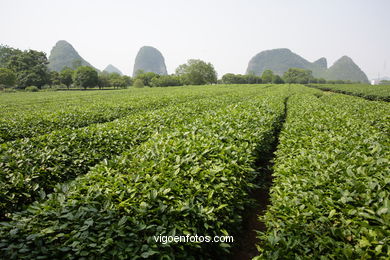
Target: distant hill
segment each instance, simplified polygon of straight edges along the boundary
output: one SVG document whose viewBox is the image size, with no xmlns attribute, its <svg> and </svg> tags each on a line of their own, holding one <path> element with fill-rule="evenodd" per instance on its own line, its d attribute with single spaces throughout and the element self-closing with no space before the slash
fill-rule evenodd
<svg viewBox="0 0 390 260">
<path fill-rule="evenodd" d="M 153 47 L 149 46 L 143 46 L 139 51 L 136 57 L 133 70 L 133 76 L 135 76 L 138 70 L 142 70 L 146 72 L 153 72 L 162 75 L 166 75 L 167 73 L 165 62 L 164 58 L 160 51 Z"/>
<path fill-rule="evenodd" d="M 327 62 L 326 58 L 323 57 L 319 59 L 313 63 L 314 65 L 319 67 L 321 69 L 327 69 Z"/>
<path fill-rule="evenodd" d="M 281 75 L 290 68 L 299 68 L 311 70 L 313 72 L 313 76 L 319 78 L 324 78 L 328 80 L 335 80 L 339 79 L 344 80 L 358 81 L 368 83 L 368 79 L 364 72 L 353 62 L 351 58 L 344 56 L 337 61 L 329 68 L 327 68 L 327 62 L 326 58 L 321 58 L 314 62 L 310 62 L 288 49 L 285 48 L 281 49 L 276 49 L 263 51 L 254 56 L 249 62 L 246 74 L 253 73 L 260 76 L 265 70 L 269 69 L 277 74 Z"/>
<path fill-rule="evenodd" d="M 333 64 L 330 68 L 325 71 L 324 77 L 325 79 L 334 80 L 340 80 L 338 79 L 344 80 L 359 81 L 363 83 L 369 83 L 368 79 L 365 73 L 355 64 L 351 58 L 347 56 L 343 56 Z"/>
<path fill-rule="evenodd" d="M 54 71 L 61 71 L 65 67 L 75 68 L 79 66 L 89 66 L 94 68 L 92 65 L 81 57 L 71 44 L 64 40 L 59 40 L 56 44 L 52 49 L 48 61 L 49 61 L 48 68 Z"/>
<path fill-rule="evenodd" d="M 123 74 L 119 69 L 114 66 L 110 64 L 102 71 L 104 72 L 113 73 L 117 73 L 121 75 L 123 75 Z"/>
<path fill-rule="evenodd" d="M 276 49 L 263 51 L 254 56 L 249 62 L 246 74 L 253 73 L 257 75 L 261 75 L 265 70 L 271 70 L 275 73 L 281 75 L 290 68 L 312 69 L 312 67 L 318 67 L 318 69 L 322 66 L 318 65 L 315 65 L 306 60 L 298 55 L 290 51 L 289 49 L 284 48 L 282 49 Z"/>
</svg>

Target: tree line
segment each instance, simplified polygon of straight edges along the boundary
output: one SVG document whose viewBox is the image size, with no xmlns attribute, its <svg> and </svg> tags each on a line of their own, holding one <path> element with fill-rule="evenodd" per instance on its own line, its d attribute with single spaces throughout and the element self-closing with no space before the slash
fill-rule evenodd
<svg viewBox="0 0 390 260">
<path fill-rule="evenodd" d="M 217 84 L 217 73 L 214 68 L 212 64 L 196 59 L 191 59 L 186 62 L 188 63 L 180 65 L 176 70 L 175 74 L 167 75 L 161 75 L 151 72 L 145 72 L 141 70 L 136 72 L 136 76 L 134 78 L 134 87 L 144 86 L 157 87 L 176 86 L 189 85 L 194 85 Z"/>
<path fill-rule="evenodd" d="M 114 73 L 101 72 L 89 66 L 81 66 L 81 62 L 73 61 L 72 68 L 68 67 L 63 68 L 60 72 L 48 70 L 48 60 L 45 53 L 40 51 L 30 50 L 23 51 L 6 46 L 0 44 L 0 88 L 11 87 L 22 89 L 40 90 L 44 87 L 61 86 L 68 88 L 74 87 L 87 89 L 95 87 L 104 88 L 109 87 L 124 88 L 130 86 L 141 87 L 145 86 L 156 87 L 172 86 L 191 85 L 200 85 L 217 83 L 217 74 L 212 64 L 199 60 L 191 59 L 185 64 L 180 65 L 176 70 L 175 74 L 169 75 L 160 75 L 152 72 L 138 71 L 134 78 L 124 75 L 124 76 Z"/>
<path fill-rule="evenodd" d="M 260 77 L 254 74 L 249 74 L 245 75 L 228 73 L 222 76 L 220 83 L 225 84 L 282 84 L 286 83 L 305 84 L 311 83 L 326 84 L 350 84 L 355 82 L 347 80 L 326 80 L 323 78 L 316 78 L 312 75 L 312 71 L 299 68 L 291 68 L 281 76 L 277 75 L 273 71 L 269 70 L 264 71 Z"/>
<path fill-rule="evenodd" d="M 81 62 L 74 61 L 72 68 L 68 67 L 64 67 L 60 72 L 54 71 L 49 71 L 48 66 L 48 62 L 46 53 L 34 50 L 29 50 L 23 51 L 2 45 L 0 47 L 0 87 L 14 87 L 20 89 L 29 89 L 33 90 L 42 88 L 45 86 L 49 87 L 56 86 L 63 86 L 69 89 L 71 87 L 77 87 L 81 88 L 96 87 L 102 88 L 110 86 L 111 87 L 123 88 L 132 84 L 131 78 L 127 76 L 122 76 L 116 73 L 99 72 L 95 69 L 87 66 L 81 66 Z"/>
<path fill-rule="evenodd" d="M 219 80 L 213 65 L 198 59 L 191 59 L 185 64 L 179 65 L 174 74 L 168 75 L 161 75 L 151 72 L 137 71 L 134 78 L 116 73 L 101 72 L 91 67 L 85 66 L 81 66 L 81 62 L 73 61 L 72 68 L 68 67 L 63 68 L 60 72 L 48 70 L 48 61 L 45 53 L 34 50 L 29 50 L 23 51 L 6 46 L 0 44 L 0 88 L 11 87 L 22 89 L 38 90 L 44 87 L 62 86 L 68 89 L 72 87 L 87 89 L 97 87 L 101 89 L 106 87 L 125 88 L 129 86 L 140 87 L 148 86 L 151 87 L 157 87 L 191 85 L 220 84 L 272 84 L 295 83 L 301 84 L 316 83 L 328 83 L 338 84 L 351 83 L 353 82 L 340 80 L 332 81 L 326 80 L 322 78 L 317 79 L 313 76 L 311 71 L 298 68 L 291 68 L 281 76 L 276 74 L 270 70 L 264 71 L 261 76 L 250 74 L 246 75 L 227 73 Z"/>
</svg>

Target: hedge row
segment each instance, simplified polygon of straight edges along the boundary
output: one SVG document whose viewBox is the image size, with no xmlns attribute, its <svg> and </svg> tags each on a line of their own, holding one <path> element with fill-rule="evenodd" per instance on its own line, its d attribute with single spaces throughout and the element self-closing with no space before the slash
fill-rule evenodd
<svg viewBox="0 0 390 260">
<path fill-rule="evenodd" d="M 390 104 L 363 100 L 358 98 L 333 94 L 318 98 L 310 95 L 296 95 L 289 99 L 287 120 L 280 137 L 274 170 L 274 183 L 271 189 L 271 205 L 263 219 L 268 228 L 260 237 L 261 242 L 259 246 L 261 254 L 258 259 L 389 259 L 390 253 L 390 137 Z"/>
<path fill-rule="evenodd" d="M 180 97 L 170 99 L 171 105 L 162 109 L 158 109 L 162 105 L 156 102 L 154 110 L 142 112 L 111 122 L 103 124 L 94 124 L 88 127 L 73 130 L 67 129 L 36 137 L 17 140 L 0 146 L 0 194 L 0 217 L 3 218 L 7 213 L 22 209 L 27 204 L 39 198 L 43 199 L 46 193 L 51 191 L 57 183 L 72 179 L 87 172 L 89 168 L 102 160 L 110 158 L 132 148 L 149 139 L 154 133 L 168 129 L 177 123 L 194 117 L 194 113 L 201 113 L 208 109 L 221 105 L 220 101 L 234 102 L 251 93 L 240 94 L 236 91 L 233 95 L 218 95 L 214 97 L 189 95 L 186 102 Z"/>
<path fill-rule="evenodd" d="M 259 173 L 254 170 L 254 161 L 268 151 L 274 138 L 274 129 L 280 126 L 284 111 L 284 101 L 288 93 L 284 87 L 275 87 L 263 92 L 260 96 L 252 95 L 242 102 L 235 104 L 228 100 L 219 100 L 223 108 L 209 108 L 207 113 L 193 117 L 189 120 L 178 120 L 172 130 L 154 134 L 149 140 L 113 159 L 102 163 L 95 167 L 88 173 L 67 184 L 58 186 L 55 193 L 51 194 L 45 202 L 35 203 L 24 212 L 12 214 L 12 221 L 4 223 L 0 231 L 0 256 L 13 259 L 57 258 L 78 259 L 83 257 L 91 259 L 133 259 L 149 257 L 199 259 L 219 255 L 229 250 L 229 244 L 221 243 L 200 244 L 192 243 L 162 244 L 155 241 L 153 235 L 223 235 L 234 234 L 240 227 L 242 210 L 248 202 L 248 190 L 253 186 L 252 181 Z M 175 115 L 167 114 L 165 119 Z"/>
<path fill-rule="evenodd" d="M 357 84 L 327 85 L 312 85 L 307 85 L 307 86 L 316 88 L 324 91 L 328 91 L 355 96 L 361 97 L 369 100 L 384 101 L 390 102 L 390 86 L 382 85 L 373 86 L 369 85 Z"/>
<path fill-rule="evenodd" d="M 57 105 L 53 100 L 56 96 L 51 96 L 47 102 L 49 102 L 48 107 L 41 103 L 42 108 L 31 105 L 23 106 L 15 111 L 8 112 L 4 111 L 0 116 L 0 143 L 14 140 L 22 138 L 26 138 L 49 133 L 55 130 L 66 129 L 72 130 L 97 123 L 104 123 L 142 111 L 156 109 L 157 104 L 159 107 L 166 106 L 174 102 L 182 102 L 179 100 L 187 100 L 188 96 L 195 96 L 204 95 L 208 92 L 213 95 L 223 94 L 228 90 L 221 88 L 216 88 L 212 90 L 201 88 L 199 90 L 192 88 L 186 92 L 174 90 L 164 93 L 151 90 L 148 96 L 146 92 L 136 93 L 128 91 L 122 93 L 122 97 L 107 95 L 106 99 L 99 98 L 95 100 L 95 95 L 87 96 L 83 96 L 86 100 L 81 101 L 77 106 L 77 100 L 73 101 L 68 104 Z M 58 96 L 63 93 L 57 93 Z"/>
</svg>

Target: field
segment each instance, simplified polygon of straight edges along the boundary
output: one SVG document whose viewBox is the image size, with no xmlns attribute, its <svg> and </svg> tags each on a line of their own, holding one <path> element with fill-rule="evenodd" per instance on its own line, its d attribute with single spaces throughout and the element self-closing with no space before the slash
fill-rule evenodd
<svg viewBox="0 0 390 260">
<path fill-rule="evenodd" d="M 195 235 L 210 236 L 232 235 L 238 241 L 242 235 L 243 219 L 254 207 L 252 191 L 259 188 L 270 191 L 270 200 L 266 211 L 258 214 L 258 221 L 265 224 L 253 246 L 258 248 L 256 259 L 390 259 L 390 112 L 390 88 L 384 87 L 367 90 L 360 86 L 328 87 L 363 97 L 340 94 L 300 85 L 217 85 L 119 90 L 29 93 L 10 93 L 0 95 L 0 230 L 0 259 L 135 259 L 140 258 L 175 259 L 227 259 L 240 243 L 157 243 L 153 236 Z M 272 187 L 266 187 L 267 171 L 267 166 L 272 172 Z M 264 161 L 271 157 L 270 162 L 264 166 Z"/>
<path fill-rule="evenodd" d="M 326 91 L 330 91 L 350 95 L 362 97 L 369 100 L 375 100 L 390 101 L 390 97 L 389 94 L 390 90 L 390 86 L 386 85 L 377 85 L 353 84 L 343 84 L 339 85 L 327 84 L 315 84 L 310 86 Z"/>
</svg>

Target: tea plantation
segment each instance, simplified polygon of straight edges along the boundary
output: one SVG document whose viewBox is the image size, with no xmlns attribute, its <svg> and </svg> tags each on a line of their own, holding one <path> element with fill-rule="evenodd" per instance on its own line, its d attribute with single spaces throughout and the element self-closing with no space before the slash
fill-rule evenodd
<svg viewBox="0 0 390 260">
<path fill-rule="evenodd" d="M 134 89 L 126 90 L 22 93 L 0 94 L 0 252 L 1 259 L 228 259 L 239 243 L 158 243 L 153 236 L 195 235 L 210 236 L 232 235 L 238 241 L 242 235 L 243 218 L 255 203 L 250 195 L 253 189 L 264 186 L 262 182 L 268 173 L 260 163 L 263 159 L 273 157 L 270 167 L 273 181 L 270 188 L 270 201 L 266 211 L 258 215 L 265 228 L 258 232 L 256 259 L 390 259 L 390 118 L 389 89 L 382 89 L 356 92 L 365 94 L 360 97 L 326 91 L 307 86 L 287 85 L 221 85 Z M 366 100 L 367 95 L 381 98 Z"/>
</svg>

